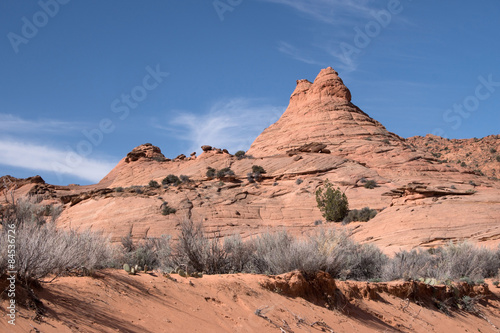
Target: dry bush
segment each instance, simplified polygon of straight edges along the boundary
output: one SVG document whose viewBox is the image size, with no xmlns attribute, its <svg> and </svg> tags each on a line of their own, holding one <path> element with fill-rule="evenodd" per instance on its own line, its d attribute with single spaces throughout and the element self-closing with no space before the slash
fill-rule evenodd
<svg viewBox="0 0 500 333">
<path fill-rule="evenodd" d="M 395 254 L 395 256 L 384 266 L 383 279 L 387 281 L 402 279 L 405 280 L 415 280 L 422 277 L 427 277 L 431 275 L 431 271 L 436 265 L 434 257 L 427 251 L 421 249 L 415 250 L 408 251 L 401 251 Z"/>
<path fill-rule="evenodd" d="M 189 271 L 204 272 L 210 274 L 223 273 L 227 273 L 229 269 L 228 266 L 227 254 L 221 239 L 221 235 L 216 232 L 211 239 L 205 235 L 201 223 L 195 223 L 188 219 L 181 221 L 181 231 L 173 260 L 178 265 L 185 265 Z"/>
<path fill-rule="evenodd" d="M 227 267 L 230 272 L 249 272 L 252 270 L 251 263 L 252 255 L 255 250 L 255 243 L 251 240 L 244 242 L 239 234 L 235 234 L 224 238 L 224 249 L 226 253 Z"/>
<path fill-rule="evenodd" d="M 457 243 L 450 243 L 435 250 L 437 258 L 437 266 L 435 270 L 436 278 L 441 279 L 459 279 L 465 276 L 473 281 L 481 280 L 486 277 L 491 277 L 495 275 L 500 267 L 500 260 L 494 251 L 481 247 L 476 247 L 470 242 L 465 241 Z"/>
<path fill-rule="evenodd" d="M 257 272 L 262 273 L 280 274 L 297 269 L 306 272 L 327 271 L 332 277 L 345 279 L 364 280 L 380 277 L 383 266 L 386 262 L 386 258 L 379 249 L 373 246 L 358 244 L 351 240 L 347 232 L 334 229 L 321 229 L 308 238 L 302 239 L 294 238 L 285 231 L 262 234 L 256 240 L 256 250 L 254 254 L 253 265 Z"/>
<path fill-rule="evenodd" d="M 372 245 L 360 244 L 353 241 L 345 230 L 341 230 L 333 229 L 321 229 L 311 237 L 311 241 L 315 244 L 315 250 L 316 256 L 321 262 L 319 269 L 328 272 L 332 277 L 344 279 L 363 280 L 378 278 L 381 276 L 382 270 L 388 258 L 376 247 Z"/>
<path fill-rule="evenodd" d="M 60 274 L 66 271 L 77 269 L 85 269 L 88 271 L 98 268 L 102 268 L 109 259 L 110 253 L 108 238 L 103 237 L 101 233 L 93 232 L 89 230 L 81 232 L 73 230 L 58 230 L 53 223 L 43 225 L 29 224 L 22 224 L 16 228 L 16 269 L 21 280 L 26 282 L 34 280 L 40 280 L 51 274 Z"/>
<path fill-rule="evenodd" d="M 58 274 L 75 269 L 83 269 L 89 271 L 104 266 L 109 259 L 110 255 L 109 239 L 98 232 L 88 230 L 81 232 L 73 230 L 58 230 L 53 222 L 46 223 L 44 217 L 47 212 L 46 206 L 40 205 L 38 199 L 28 197 L 17 201 L 10 209 L 10 216 L 2 216 L 2 224 L 9 223 L 15 225 L 16 262 L 15 267 L 19 279 L 24 282 L 38 281 L 52 274 Z M 8 228 L 3 227 L 1 232 L 0 243 L 2 259 L 0 267 L 4 273 L 6 268 L 7 236 Z M 57 212 L 52 217 L 57 217 Z"/>
<path fill-rule="evenodd" d="M 270 274 L 279 274 L 297 269 L 299 264 L 296 259 L 297 256 L 296 249 L 295 239 L 285 231 L 281 230 L 273 233 L 267 232 L 258 236 L 255 241 L 255 251 L 252 257 L 252 269 L 259 273 Z"/>
<path fill-rule="evenodd" d="M 172 259 L 171 236 L 163 235 L 158 238 L 148 237 L 134 244 L 130 234 L 122 238 L 122 247 L 121 252 L 115 257 L 115 261 L 119 263 L 120 266 L 126 263 L 133 266 L 137 265 L 142 268 L 154 269 L 158 268 L 164 270 L 173 267 Z"/>
<path fill-rule="evenodd" d="M 464 279 L 472 281 L 478 281 L 488 277 L 492 277 L 496 275 L 500 266 L 500 250 L 494 251 L 484 248 L 475 246 L 468 242 L 450 243 L 445 246 L 436 248 L 429 251 L 417 250 L 399 252 L 389 261 L 384 270 L 384 280 L 405 279 L 434 278 L 440 281 Z"/>
</svg>

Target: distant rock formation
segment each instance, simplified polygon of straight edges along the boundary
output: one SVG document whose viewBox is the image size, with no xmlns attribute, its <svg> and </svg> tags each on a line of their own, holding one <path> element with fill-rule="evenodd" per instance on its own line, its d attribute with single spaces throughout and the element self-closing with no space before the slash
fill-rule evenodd
<svg viewBox="0 0 500 333">
<path fill-rule="evenodd" d="M 270 156 L 284 153 L 314 142 L 327 145 L 323 148 L 332 152 L 342 150 L 352 151 L 358 145 L 380 145 L 381 141 L 391 141 L 399 143 L 403 140 L 396 135 L 387 131 L 383 125 L 370 117 L 351 102 L 351 93 L 333 68 L 329 67 L 320 71 L 313 84 L 307 80 L 299 80 L 295 90 L 292 94 L 288 108 L 279 120 L 261 133 L 251 146 L 247 154 L 257 157 Z M 368 140 L 374 141 L 369 144 Z"/>
</svg>

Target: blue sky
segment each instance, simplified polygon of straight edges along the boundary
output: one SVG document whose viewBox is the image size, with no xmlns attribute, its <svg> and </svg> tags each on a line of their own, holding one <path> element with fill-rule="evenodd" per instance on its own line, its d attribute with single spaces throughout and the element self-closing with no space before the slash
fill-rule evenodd
<svg viewBox="0 0 500 333">
<path fill-rule="evenodd" d="M 321 68 L 331 66 L 337 70 L 351 91 L 354 103 L 393 132 L 405 137 L 433 133 L 452 138 L 480 137 L 499 133 L 500 115 L 500 38 L 500 4 L 498 0 L 462 1 L 386 0 L 382 1 L 300 0 L 270 0 L 96 1 L 57 0 L 23 1 L 5 0 L 0 3 L 0 74 L 0 173 L 22 178 L 38 174 L 48 182 L 56 184 L 91 184 L 99 181 L 134 147 L 147 142 L 159 146 L 167 157 L 190 153 L 204 144 L 235 150 L 246 149 L 261 131 L 279 118 L 287 105 L 297 79 L 313 80 Z"/>
</svg>

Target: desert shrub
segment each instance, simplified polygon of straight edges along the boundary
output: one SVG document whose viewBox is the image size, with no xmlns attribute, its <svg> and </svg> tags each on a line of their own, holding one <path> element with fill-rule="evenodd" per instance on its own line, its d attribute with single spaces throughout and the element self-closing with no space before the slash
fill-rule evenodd
<svg viewBox="0 0 500 333">
<path fill-rule="evenodd" d="M 245 151 L 241 150 L 237 151 L 234 155 L 239 159 L 244 158 L 244 157 L 246 153 Z"/>
<path fill-rule="evenodd" d="M 161 212 L 161 214 L 166 216 L 167 215 L 174 214 L 176 213 L 176 209 L 169 206 L 167 202 L 163 202 L 160 208 Z"/>
<path fill-rule="evenodd" d="M 266 274 L 279 274 L 297 269 L 299 268 L 302 263 L 296 260 L 295 251 L 296 246 L 294 238 L 285 231 L 283 230 L 272 233 L 267 232 L 258 236 L 255 241 L 255 251 L 253 255 L 252 267 L 256 272 Z"/>
<path fill-rule="evenodd" d="M 229 236 L 224 239 L 224 250 L 226 254 L 227 262 L 226 266 L 229 272 L 249 272 L 251 269 L 251 263 L 252 255 L 255 250 L 255 244 L 251 240 L 244 242 L 239 234 Z"/>
<path fill-rule="evenodd" d="M 128 233 L 127 235 L 121 238 L 121 243 L 123 248 L 126 252 L 130 252 L 134 250 L 135 249 L 135 245 L 133 241 L 131 233 Z"/>
<path fill-rule="evenodd" d="M 359 210 L 355 209 L 348 212 L 347 216 L 343 219 L 343 223 L 349 223 L 355 221 L 366 222 L 373 218 L 377 215 L 377 211 L 373 209 L 367 208 L 369 207 L 364 207 L 363 209 Z"/>
<path fill-rule="evenodd" d="M 460 166 L 461 164 L 461 167 L 465 167 L 468 165 L 464 162 L 461 162 Z"/>
<path fill-rule="evenodd" d="M 29 197 L 24 197 L 17 200 L 16 204 L 12 206 L 14 215 L 16 220 L 20 223 L 25 224 L 33 224 L 40 225 L 45 224 L 46 221 L 44 212 L 45 208 L 44 206 L 39 204 L 42 198 L 37 196 L 27 196 Z"/>
<path fill-rule="evenodd" d="M 159 188 L 160 186 L 160 185 L 157 181 L 153 180 L 151 180 L 148 185 L 149 187 L 154 188 Z"/>
<path fill-rule="evenodd" d="M 123 187 L 116 187 L 115 190 L 115 192 L 123 192 L 124 188 L 123 190 Z"/>
<path fill-rule="evenodd" d="M 344 219 L 347 214 L 349 210 L 347 197 L 346 197 L 345 193 L 341 192 L 339 188 L 335 189 L 331 183 L 327 179 L 325 182 L 323 187 L 319 187 L 316 192 L 316 199 L 318 207 L 323 214 L 323 217 L 328 221 L 340 222 Z"/>
<path fill-rule="evenodd" d="M 34 281 L 40 281 L 49 275 L 56 274 L 56 276 L 75 269 L 84 269 L 88 271 L 105 266 L 109 259 L 110 253 L 109 239 L 101 233 L 88 230 L 81 231 L 57 229 L 54 222 L 43 222 L 33 214 L 43 214 L 45 207 L 32 198 L 25 198 L 10 206 L 9 216 L 2 216 L 2 223 L 4 227 L 0 233 L 0 255 L 2 259 L 0 265 L 3 273 L 7 266 L 7 248 L 8 241 L 7 234 L 6 221 L 15 226 L 16 238 L 15 269 L 19 280 L 27 284 Z"/>
<path fill-rule="evenodd" d="M 186 219 L 181 222 L 181 231 L 176 250 L 176 256 L 174 261 L 179 265 L 185 265 L 189 271 L 204 272 L 210 274 L 221 273 L 225 273 L 228 271 L 226 253 L 219 235 L 214 235 L 213 239 L 208 238 L 203 231 L 201 223 L 195 223 L 190 220 Z"/>
<path fill-rule="evenodd" d="M 252 171 L 251 173 L 247 173 L 247 179 L 250 183 L 259 182 L 263 179 L 262 174 L 265 174 L 266 172 L 263 167 L 257 165 L 253 165 L 252 167 Z"/>
<path fill-rule="evenodd" d="M 462 277 L 468 277 L 475 281 L 487 277 L 491 277 L 495 275 L 500 267 L 500 259 L 496 253 L 488 249 L 480 247 L 476 247 L 468 241 L 456 243 L 450 243 L 443 247 L 436 249 L 437 261 L 437 266 L 435 270 L 438 279 L 444 279 L 449 278 L 454 279 L 458 279 Z"/>
<path fill-rule="evenodd" d="M 211 179 L 215 178 L 216 174 L 216 169 L 209 167 L 208 168 L 206 174 L 207 178 Z"/>
<path fill-rule="evenodd" d="M 262 180 L 262 178 L 261 174 L 247 173 L 247 179 L 249 183 L 251 183 L 258 182 Z"/>
<path fill-rule="evenodd" d="M 162 181 L 162 184 L 165 185 L 172 185 L 176 186 L 180 184 L 181 182 L 181 181 L 178 176 L 172 175 L 174 174 L 169 174 L 169 175 L 165 177 Z"/>
<path fill-rule="evenodd" d="M 482 280 L 483 278 L 495 276 L 500 268 L 500 257 L 497 252 L 484 248 L 476 247 L 468 242 L 461 242 L 459 243 L 450 243 L 445 246 L 432 249 L 430 253 L 422 250 L 413 250 L 409 252 L 403 251 L 397 253 L 384 269 L 384 276 L 385 280 L 402 279 L 434 278 L 440 281 L 450 280 L 477 281 Z"/>
<path fill-rule="evenodd" d="M 297 178 L 295 182 L 297 184 L 295 185 L 300 185 L 303 181 L 301 178 Z"/>
<path fill-rule="evenodd" d="M 252 173 L 257 173 L 264 174 L 266 173 L 265 169 L 262 166 L 254 165 L 252 167 Z"/>
<path fill-rule="evenodd" d="M 494 154 L 495 153 L 498 151 L 494 148 L 490 148 L 490 153 Z"/>
<path fill-rule="evenodd" d="M 497 155 L 496 157 L 496 161 L 499 162 L 500 162 L 500 155 Z"/>
<path fill-rule="evenodd" d="M 179 177 L 181 182 L 183 183 L 187 183 L 191 182 L 191 181 L 189 177 L 189 176 L 184 175 L 180 175 L 180 177 Z"/>
<path fill-rule="evenodd" d="M 252 262 L 252 268 L 259 273 L 272 274 L 279 274 L 298 269 L 307 273 L 313 273 L 321 270 L 329 273 L 332 277 L 337 278 L 361 280 L 380 277 L 386 258 L 379 249 L 370 245 L 361 245 L 351 240 L 346 232 L 342 231 L 321 229 L 320 231 L 305 239 L 298 239 L 293 237 L 285 231 L 261 234 L 255 241 L 255 250 Z"/>
<path fill-rule="evenodd" d="M 235 175 L 234 171 L 233 171 L 228 167 L 221 169 L 217 171 L 217 177 L 218 179 L 222 179 L 233 176 Z"/>
<path fill-rule="evenodd" d="M 368 180 L 364 183 L 364 187 L 368 189 L 373 189 L 378 186 L 377 182 L 374 180 Z"/>
<path fill-rule="evenodd" d="M 130 236 L 122 238 L 122 254 L 120 259 L 119 257 L 120 264 L 126 263 L 133 266 L 138 265 L 142 271 L 146 266 L 148 269 L 167 269 L 173 267 L 172 257 L 171 238 L 170 236 L 162 235 L 161 237 L 157 238 L 148 237 L 136 243 L 132 243 Z"/>
<path fill-rule="evenodd" d="M 144 190 L 142 186 L 131 186 L 130 189 L 137 194 L 143 194 L 144 192 Z"/>
<path fill-rule="evenodd" d="M 457 304 L 459 308 L 467 312 L 474 313 L 479 313 L 479 308 L 478 310 L 477 305 L 478 301 L 482 298 L 479 296 L 471 297 L 467 295 L 465 295 L 459 300 L 458 304 Z"/>
<path fill-rule="evenodd" d="M 409 280 L 416 280 L 419 278 L 432 276 L 431 271 L 436 266 L 436 259 L 427 251 L 414 249 L 408 252 L 404 250 L 395 254 L 393 258 L 388 261 L 387 265 L 385 265 L 382 276 L 385 281 L 398 280 L 398 279 Z"/>
<path fill-rule="evenodd" d="M 387 258 L 378 248 L 372 245 L 360 244 L 353 241 L 345 230 L 329 229 L 321 229 L 311 236 L 309 241 L 314 244 L 314 258 L 320 262 L 315 264 L 317 270 L 322 270 L 327 272 L 334 278 L 362 280 L 366 280 L 380 277 Z"/>
</svg>

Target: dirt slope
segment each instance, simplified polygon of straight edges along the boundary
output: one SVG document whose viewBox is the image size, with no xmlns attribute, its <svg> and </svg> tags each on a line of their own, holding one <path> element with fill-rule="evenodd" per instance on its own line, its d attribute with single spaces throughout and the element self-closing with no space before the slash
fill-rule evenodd
<svg viewBox="0 0 500 333">
<path fill-rule="evenodd" d="M 246 332 L 462 332 L 498 332 L 494 327 L 500 327 L 500 304 L 498 289 L 493 287 L 492 294 L 483 285 L 474 288 L 456 286 L 460 297 L 466 294 L 481 299 L 475 308 L 479 311 L 475 314 L 461 310 L 451 302 L 445 287 L 431 287 L 423 284 L 406 282 L 376 283 L 342 282 L 331 280 L 321 274 L 307 278 L 296 272 L 274 277 L 243 275 L 205 276 L 201 279 L 183 278 L 173 274 L 174 281 L 160 275 L 146 274 L 131 276 L 122 271 L 106 270 L 93 277 L 69 277 L 61 278 L 37 291 L 42 301 L 44 314 L 39 321 L 30 320 L 35 314 L 33 310 L 22 309 L 19 313 L 15 328 L 6 323 L 4 300 L 0 312 L 0 331 L 5 332 Z"/>
</svg>

